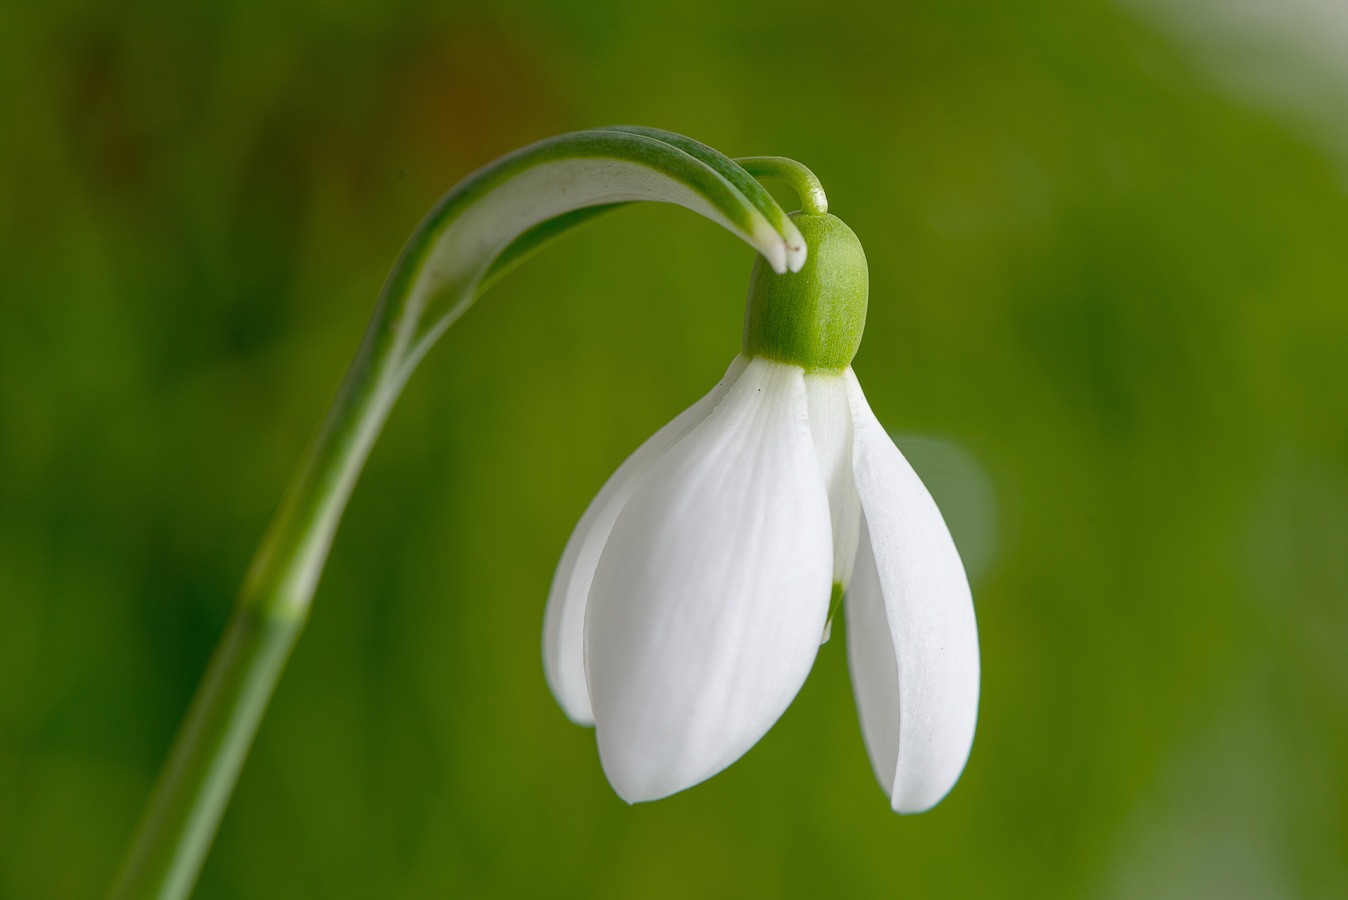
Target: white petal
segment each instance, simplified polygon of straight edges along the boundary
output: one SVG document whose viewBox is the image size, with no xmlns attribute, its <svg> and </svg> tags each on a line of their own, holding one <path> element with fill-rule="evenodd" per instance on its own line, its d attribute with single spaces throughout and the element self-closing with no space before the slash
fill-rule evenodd
<svg viewBox="0 0 1348 900">
<path fill-rule="evenodd" d="M 865 526 L 848 604 L 849 657 L 863 732 L 876 773 L 896 812 L 921 812 L 935 805 L 955 785 L 969 754 L 976 724 L 979 688 L 979 655 L 973 604 L 965 572 L 947 528 L 934 501 L 873 414 L 851 370 L 846 376 L 853 423 L 853 465 Z M 884 651 L 886 629 L 891 642 L 887 659 Z"/>
<path fill-rule="evenodd" d="M 894 647 L 867 527 L 862 523 L 858 556 L 852 581 L 845 595 L 845 620 L 848 660 L 864 741 L 876 776 L 887 796 L 891 797 L 899 748 L 899 679 Z"/>
<path fill-rule="evenodd" d="M 748 363 L 747 357 L 737 356 L 719 383 L 707 394 L 658 431 L 627 458 L 603 486 L 583 514 L 566 545 L 553 578 L 544 615 L 543 646 L 544 671 L 549 688 L 567 716 L 577 724 L 589 726 L 594 723 L 586 681 L 583 650 L 586 601 L 600 554 L 622 507 L 651 468 L 668 449 L 680 441 L 710 414 Z"/>
<path fill-rule="evenodd" d="M 805 379 L 807 391 L 810 427 L 828 493 L 832 525 L 834 556 L 834 582 L 846 588 L 850 581 L 857 550 L 860 521 L 860 505 L 852 469 L 852 429 L 846 383 L 842 376 L 825 374 L 806 374 Z"/>
<path fill-rule="evenodd" d="M 728 766 L 761 738 L 791 702 L 810 670 L 826 618 L 832 578 L 832 554 L 828 501 L 810 434 L 802 369 L 754 358 L 714 412 L 659 461 L 620 514 L 596 571 L 586 620 L 586 661 L 601 761 L 612 786 L 629 803 L 656 799 L 694 785 Z"/>
</svg>

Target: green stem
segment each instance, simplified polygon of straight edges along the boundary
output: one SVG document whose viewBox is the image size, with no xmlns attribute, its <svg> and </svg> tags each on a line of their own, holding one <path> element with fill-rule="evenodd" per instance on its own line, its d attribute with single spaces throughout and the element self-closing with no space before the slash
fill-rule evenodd
<svg viewBox="0 0 1348 900">
<path fill-rule="evenodd" d="M 689 139 L 649 128 L 566 134 L 523 148 L 479 170 L 449 192 L 419 226 L 391 273 L 363 341 L 256 554 L 223 635 L 172 746 L 110 894 L 111 900 L 180 900 L 191 891 L 269 701 L 305 620 L 339 521 L 364 462 L 407 377 L 437 337 L 496 279 L 549 241 L 604 212 L 638 199 L 678 203 L 713 219 L 758 249 L 776 271 L 799 270 L 808 253 L 797 228 L 769 195 L 729 159 Z"/>
<path fill-rule="evenodd" d="M 194 699 L 138 828 L 137 837 L 109 896 L 113 898 L 183 897 L 190 893 L 267 704 L 301 628 L 302 621 L 270 621 L 253 610 L 235 609 Z"/>
<path fill-rule="evenodd" d="M 797 194 L 802 204 L 802 211 L 808 215 L 825 215 L 828 210 L 828 201 L 821 182 L 809 168 L 794 160 L 784 157 L 763 156 L 738 158 L 734 161 L 754 178 L 780 181 L 789 185 Z"/>
<path fill-rule="evenodd" d="M 303 628 L 315 587 L 338 523 L 359 472 L 402 384 L 396 377 L 399 343 L 388 338 L 380 309 L 334 403 L 309 449 L 253 562 L 230 619 L 185 718 L 138 827 L 137 836 L 109 895 L 112 900 L 186 897 L 195 881 L 261 720 L 290 653 Z"/>
</svg>

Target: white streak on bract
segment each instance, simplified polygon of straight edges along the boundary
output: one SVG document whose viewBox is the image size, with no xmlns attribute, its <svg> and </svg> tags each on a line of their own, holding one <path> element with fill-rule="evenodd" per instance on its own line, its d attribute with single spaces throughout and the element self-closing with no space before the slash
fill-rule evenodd
<svg viewBox="0 0 1348 900">
<path fill-rule="evenodd" d="M 737 356 L 720 382 L 711 391 L 653 435 L 631 454 L 606 482 L 584 512 L 566 544 L 552 582 L 545 611 L 542 648 L 546 681 L 565 714 L 576 724 L 594 725 L 586 681 L 583 649 L 586 602 L 598 560 L 618 514 L 640 482 L 662 456 L 708 416 L 749 362 L 744 356 Z"/>
<path fill-rule="evenodd" d="M 848 606 L 850 654 L 862 654 L 852 661 L 854 688 L 872 761 L 882 786 L 888 785 L 893 809 L 902 813 L 921 812 L 935 805 L 953 787 L 967 761 L 976 725 L 979 689 L 979 656 L 976 623 L 970 590 L 957 550 L 935 502 L 873 414 L 851 370 L 845 373 L 853 423 L 853 467 L 871 553 L 862 544 Z M 896 687 L 875 683 L 887 667 L 874 657 L 879 641 L 853 638 L 853 612 L 859 624 L 876 618 L 875 606 L 882 606 L 892 646 Z"/>
<path fill-rule="evenodd" d="M 624 160 L 591 157 L 550 161 L 528 168 L 496 186 L 456 218 L 440 233 L 412 292 L 408 307 L 417 309 L 440 290 L 449 286 L 466 287 L 509 242 L 532 226 L 575 209 L 618 202 L 655 201 L 681 205 L 716 222 L 761 251 L 777 272 L 786 272 L 787 254 L 785 241 L 757 210 L 752 210 L 752 233 L 743 232 L 693 188 L 645 165 Z M 471 301 L 471 293 L 459 305 L 465 308 Z"/>
<path fill-rule="evenodd" d="M 747 751 L 776 721 L 800 689 L 813 662 L 826 618 L 831 584 L 832 554 L 827 497 L 809 430 L 802 369 L 754 358 L 714 412 L 658 462 L 622 510 L 601 556 L 590 594 L 586 620 L 586 662 L 601 762 L 614 789 L 629 802 L 652 800 L 677 792 L 716 774 Z"/>
</svg>

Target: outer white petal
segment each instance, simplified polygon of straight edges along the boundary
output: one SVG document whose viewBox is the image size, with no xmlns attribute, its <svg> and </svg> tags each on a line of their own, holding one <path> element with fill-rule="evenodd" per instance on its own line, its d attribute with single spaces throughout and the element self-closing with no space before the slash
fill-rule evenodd
<svg viewBox="0 0 1348 900">
<path fill-rule="evenodd" d="M 594 723 L 586 681 L 584 661 L 584 624 L 587 598 L 598 560 L 620 511 L 638 485 L 663 454 L 682 439 L 710 414 L 749 361 L 740 355 L 731 364 L 722 380 L 707 394 L 658 431 L 629 456 L 603 486 L 583 514 L 567 542 L 553 578 L 545 610 L 542 646 L 545 676 L 552 693 L 568 717 L 577 724 L 589 726 Z"/>
<path fill-rule="evenodd" d="M 970 752 L 976 723 L 979 689 L 979 656 L 975 617 L 967 578 L 950 534 L 932 498 L 873 414 L 851 370 L 846 373 L 854 432 L 853 467 L 864 519 L 863 535 L 847 603 L 849 659 L 863 732 L 876 774 L 898 813 L 919 813 L 935 805 L 956 783 Z"/>
<path fill-rule="evenodd" d="M 833 570 L 828 501 L 807 419 L 807 403 L 802 369 L 754 358 L 711 415 L 659 461 L 622 510 L 599 562 L 589 600 L 586 625 L 586 661 L 602 765 L 614 789 L 629 802 L 657 799 L 696 784 L 731 764 L 761 738 L 791 702 L 810 670 L 826 618 Z"/>
<path fill-rule="evenodd" d="M 852 581 L 845 595 L 845 621 L 849 667 L 865 745 L 876 776 L 887 796 L 892 797 L 899 746 L 899 679 L 894 647 L 867 527 L 862 523 L 859 550 Z"/>
</svg>

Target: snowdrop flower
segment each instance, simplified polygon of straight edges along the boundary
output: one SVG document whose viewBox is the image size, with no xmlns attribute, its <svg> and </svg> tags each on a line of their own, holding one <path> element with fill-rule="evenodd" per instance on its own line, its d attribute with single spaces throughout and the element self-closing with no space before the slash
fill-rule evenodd
<svg viewBox="0 0 1348 900">
<path fill-rule="evenodd" d="M 965 572 L 946 525 L 928 492 L 875 417 L 850 366 L 864 328 L 869 276 L 862 247 L 850 228 L 832 215 L 795 215 L 810 255 L 799 273 L 777 274 L 758 257 L 751 282 L 742 353 L 708 394 L 650 438 L 619 467 L 584 513 L 565 548 L 553 581 L 545 614 L 543 653 L 548 685 L 570 720 L 595 727 L 601 763 L 612 786 L 628 803 L 658 799 L 695 785 L 727 767 L 752 747 L 784 712 L 806 679 L 839 597 L 844 599 L 849 664 L 864 740 L 876 776 L 896 812 L 921 812 L 935 805 L 954 785 L 969 755 L 978 711 L 979 662 L 974 611 Z"/>
</svg>

